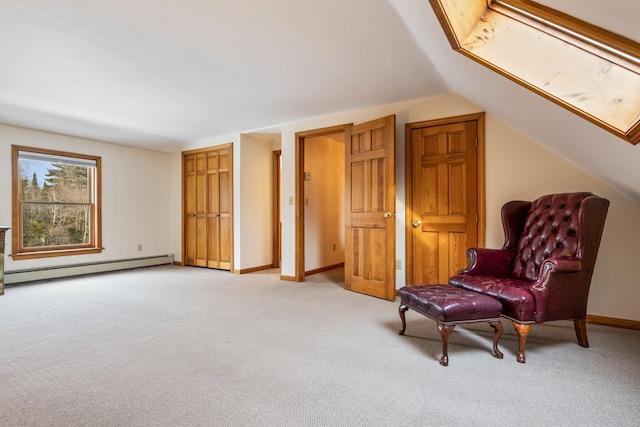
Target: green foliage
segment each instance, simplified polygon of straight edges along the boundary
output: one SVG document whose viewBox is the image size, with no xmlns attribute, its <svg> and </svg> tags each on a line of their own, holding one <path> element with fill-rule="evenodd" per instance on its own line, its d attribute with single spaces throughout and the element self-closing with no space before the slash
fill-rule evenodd
<svg viewBox="0 0 640 427">
<path fill-rule="evenodd" d="M 88 179 L 88 167 L 69 165 L 62 163 L 54 163 L 48 170 L 42 187 L 38 186 L 37 177 L 35 173 L 30 181 L 27 177 L 21 175 L 21 189 L 23 229 L 23 247 L 57 246 L 87 244 L 90 239 L 90 217 Z"/>
</svg>

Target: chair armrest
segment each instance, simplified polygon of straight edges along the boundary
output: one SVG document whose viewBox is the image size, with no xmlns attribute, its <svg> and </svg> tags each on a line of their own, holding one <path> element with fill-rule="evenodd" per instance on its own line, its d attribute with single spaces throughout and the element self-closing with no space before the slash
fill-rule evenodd
<svg viewBox="0 0 640 427">
<path fill-rule="evenodd" d="M 535 321 L 539 323 L 547 321 L 575 318 L 583 318 L 586 314 L 586 308 L 590 279 L 585 280 L 581 260 L 576 258 L 549 258 L 544 261 L 541 267 L 538 279 L 532 285 L 530 289 L 536 303 Z M 586 274 L 590 276 L 591 272 Z"/>
<path fill-rule="evenodd" d="M 537 281 L 532 285 L 532 289 L 539 291 L 544 291 L 546 287 L 555 282 L 551 280 L 551 274 L 557 274 L 578 272 L 581 270 L 582 266 L 581 260 L 577 258 L 549 258 L 544 260 L 540 270 L 540 273 Z"/>
<path fill-rule="evenodd" d="M 502 277 L 510 277 L 512 268 L 516 254 L 516 249 L 498 249 L 476 248 L 469 248 L 467 251 L 467 257 L 469 261 L 467 268 L 458 272 L 459 275 L 485 276 Z"/>
</svg>

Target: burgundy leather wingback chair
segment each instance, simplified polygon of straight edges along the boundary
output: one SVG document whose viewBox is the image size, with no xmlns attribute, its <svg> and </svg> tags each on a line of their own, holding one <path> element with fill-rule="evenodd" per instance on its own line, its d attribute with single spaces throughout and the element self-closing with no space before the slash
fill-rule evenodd
<svg viewBox="0 0 640 427">
<path fill-rule="evenodd" d="M 525 363 L 524 346 L 532 324 L 558 320 L 573 319 L 578 343 L 583 347 L 589 347 L 585 323 L 588 295 L 594 267 L 609 204 L 608 200 L 587 192 L 546 195 L 532 202 L 512 201 L 505 204 L 502 209 L 502 219 L 505 236 L 505 242 L 502 249 L 490 249 L 472 248 L 468 250 L 469 266 L 448 281 L 452 285 L 488 295 L 502 302 L 501 315 L 511 320 L 519 336 L 518 362 Z"/>
</svg>

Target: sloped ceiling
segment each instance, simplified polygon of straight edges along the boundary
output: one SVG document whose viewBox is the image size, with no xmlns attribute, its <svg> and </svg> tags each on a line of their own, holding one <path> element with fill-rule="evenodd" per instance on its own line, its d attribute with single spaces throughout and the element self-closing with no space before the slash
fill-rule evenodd
<svg viewBox="0 0 640 427">
<path fill-rule="evenodd" d="M 427 0 L 107 0 L 0 0 L 0 119 L 2 123 L 171 152 L 176 151 L 189 141 L 238 132 L 244 132 L 316 116 L 449 92 L 457 92 L 513 128 L 618 188 L 640 203 L 640 147 L 634 147 L 452 51 Z M 640 3 L 626 0 L 538 0 L 543 3 L 640 42 L 640 28 L 634 20 L 640 13 Z"/>
</svg>

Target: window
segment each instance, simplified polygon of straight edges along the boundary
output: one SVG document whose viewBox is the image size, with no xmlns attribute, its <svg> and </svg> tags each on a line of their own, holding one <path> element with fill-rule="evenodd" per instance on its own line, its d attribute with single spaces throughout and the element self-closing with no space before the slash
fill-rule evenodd
<svg viewBox="0 0 640 427">
<path fill-rule="evenodd" d="M 463 2 L 456 0 L 430 0 L 453 49 L 552 101 L 633 144 L 640 143 L 640 44 L 631 40 L 529 0 L 470 0 Z"/>
<path fill-rule="evenodd" d="M 13 182 L 13 224 L 12 255 L 13 259 L 22 259 L 72 255 L 101 252 L 100 199 L 100 157 L 20 146 L 12 146 Z"/>
</svg>

